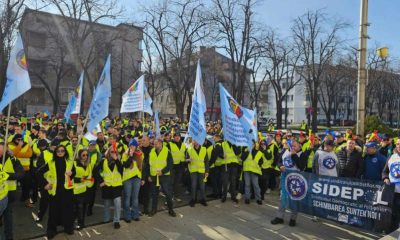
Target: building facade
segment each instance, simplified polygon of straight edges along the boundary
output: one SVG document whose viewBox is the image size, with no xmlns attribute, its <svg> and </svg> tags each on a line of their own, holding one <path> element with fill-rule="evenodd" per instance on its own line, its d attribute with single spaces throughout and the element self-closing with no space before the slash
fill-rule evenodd
<svg viewBox="0 0 400 240">
<path fill-rule="evenodd" d="M 200 47 L 199 51 L 195 53 L 196 59 L 200 58 L 201 69 L 202 73 L 202 81 L 207 107 L 206 119 L 211 120 L 215 120 L 219 119 L 221 110 L 220 107 L 219 83 L 222 83 L 225 88 L 230 92 L 231 92 L 233 85 L 231 66 L 231 59 L 216 51 L 215 47 Z M 165 80 L 165 85 L 164 86 L 166 90 L 161 93 L 162 94 L 157 95 L 153 101 L 153 105 L 155 109 L 161 110 L 161 114 L 166 117 L 176 117 L 176 108 L 174 99 L 170 89 L 169 89 Z M 250 96 L 248 86 L 246 83 L 244 86 L 244 96 L 243 100 L 240 104 L 246 107 L 250 106 Z M 191 67 L 193 70 L 193 82 L 191 85 L 194 87 L 197 60 L 191 62 Z M 189 98 L 193 96 L 188 96 L 183 107 L 185 111 L 184 117 L 187 118 L 188 107 L 190 103 Z M 251 73 L 249 70 L 244 81 L 250 81 Z M 242 80 L 237 78 L 239 82 Z"/>
<path fill-rule="evenodd" d="M 19 28 L 23 40 L 27 58 L 32 88 L 18 100 L 16 108 L 30 115 L 36 112 L 50 111 L 52 113 L 63 113 L 68 103 L 70 95 L 77 86 L 78 79 L 82 70 L 85 75 L 85 82 L 83 92 L 83 101 L 81 115 L 86 114 L 90 104 L 93 91 L 101 74 L 107 55 L 111 54 L 112 95 L 110 103 L 110 114 L 118 116 L 121 103 L 121 97 L 129 87 L 141 74 L 143 29 L 134 25 L 122 24 L 112 26 L 74 19 L 36 10 L 26 9 L 22 17 Z"/>
</svg>

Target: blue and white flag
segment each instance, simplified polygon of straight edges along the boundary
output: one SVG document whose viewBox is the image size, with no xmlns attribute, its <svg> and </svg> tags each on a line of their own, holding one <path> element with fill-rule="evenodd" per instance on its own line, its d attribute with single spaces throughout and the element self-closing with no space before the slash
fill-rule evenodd
<svg viewBox="0 0 400 240">
<path fill-rule="evenodd" d="M 74 91 L 71 97 L 68 105 L 64 114 L 64 119 L 68 122 L 70 119 L 70 115 L 73 114 L 80 114 L 81 102 L 82 96 L 83 82 L 84 76 L 84 72 L 82 71 L 78 82 L 78 86 Z"/>
<path fill-rule="evenodd" d="M 109 99 L 111 96 L 111 55 L 109 55 L 106 62 L 102 73 L 94 93 L 90 107 L 88 113 L 88 118 L 87 131 L 90 132 L 101 122 L 101 120 L 108 116 L 109 110 Z"/>
<path fill-rule="evenodd" d="M 199 144 L 203 145 L 207 134 L 205 124 L 205 119 L 206 105 L 205 96 L 202 89 L 202 75 L 200 65 L 200 59 L 197 64 L 196 78 L 193 96 L 192 99 L 192 103 L 190 116 L 188 130 L 188 135 Z"/>
<path fill-rule="evenodd" d="M 86 133 L 84 136 L 87 140 L 88 141 L 98 140 L 97 139 L 97 135 L 99 132 L 103 132 L 102 131 L 99 123 L 92 131 Z"/>
<path fill-rule="evenodd" d="M 161 139 L 160 127 L 159 120 L 159 114 L 158 116 L 159 112 L 157 111 L 155 111 L 154 114 L 154 121 L 155 125 L 156 139 Z"/>
<path fill-rule="evenodd" d="M 120 113 L 142 112 L 146 112 L 150 114 L 151 115 L 153 115 L 153 112 L 151 108 L 152 99 L 151 98 L 147 91 L 147 87 L 146 87 L 144 79 L 144 75 L 142 75 L 137 81 L 132 84 L 132 85 L 122 97 L 122 101 Z"/>
<path fill-rule="evenodd" d="M 27 59 L 23 46 L 23 42 L 21 37 L 18 32 L 16 42 L 11 52 L 6 74 L 7 76 L 7 80 L 3 94 L 0 103 L 0 111 L 1 111 L 14 100 L 23 94 L 31 88 L 31 84 L 30 79 L 28 72 L 28 68 Z"/>
<path fill-rule="evenodd" d="M 221 114 L 221 118 L 223 126 L 223 133 L 224 139 L 235 145 L 240 146 L 246 146 L 251 150 L 253 145 L 253 140 L 257 140 L 257 129 L 256 122 L 255 111 L 240 106 L 237 102 L 226 90 L 220 82 L 219 86 L 220 94 Z"/>
<path fill-rule="evenodd" d="M 65 118 L 66 122 L 69 122 L 70 120 L 70 115 L 71 115 L 74 108 L 76 104 L 76 96 L 74 95 L 73 94 L 70 98 L 69 103 L 65 111 L 64 116 L 64 120 Z"/>
</svg>

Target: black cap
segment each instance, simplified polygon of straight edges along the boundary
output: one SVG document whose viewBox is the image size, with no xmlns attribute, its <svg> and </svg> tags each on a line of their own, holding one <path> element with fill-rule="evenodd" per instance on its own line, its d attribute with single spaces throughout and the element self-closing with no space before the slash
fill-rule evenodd
<svg viewBox="0 0 400 240">
<path fill-rule="evenodd" d="M 40 126 L 38 125 L 33 125 L 35 126 L 31 127 L 37 131 L 41 130 L 40 129 Z"/>
<path fill-rule="evenodd" d="M 40 139 L 37 144 L 37 146 L 40 148 L 49 146 L 48 145 L 48 144 L 47 140 L 43 139 Z"/>
<path fill-rule="evenodd" d="M 56 138 L 52 140 L 50 146 L 58 146 L 60 144 L 60 140 Z"/>
<path fill-rule="evenodd" d="M 326 145 L 333 146 L 334 145 L 334 141 L 329 139 L 330 140 L 327 140 L 323 143 Z"/>
<path fill-rule="evenodd" d="M 14 141 L 17 139 L 22 139 L 22 135 L 20 134 L 15 134 L 13 138 L 13 142 Z"/>
</svg>

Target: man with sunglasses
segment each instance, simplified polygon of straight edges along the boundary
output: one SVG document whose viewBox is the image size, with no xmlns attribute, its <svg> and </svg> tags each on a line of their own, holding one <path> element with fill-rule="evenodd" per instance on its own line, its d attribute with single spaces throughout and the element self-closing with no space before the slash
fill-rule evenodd
<svg viewBox="0 0 400 240">
<path fill-rule="evenodd" d="M 381 154 L 388 158 L 393 154 L 393 151 L 394 147 L 391 139 L 389 135 L 388 134 L 384 134 L 382 140 L 381 144 L 380 142 L 381 147 L 379 151 Z"/>
</svg>

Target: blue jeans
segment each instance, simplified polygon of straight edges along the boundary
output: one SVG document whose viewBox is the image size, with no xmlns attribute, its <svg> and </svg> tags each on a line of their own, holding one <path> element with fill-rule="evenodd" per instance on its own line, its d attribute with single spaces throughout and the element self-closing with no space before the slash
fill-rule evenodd
<svg viewBox="0 0 400 240">
<path fill-rule="evenodd" d="M 110 199 L 104 199 L 104 222 L 106 222 L 110 221 L 111 216 L 110 215 L 110 208 L 113 201 L 114 204 L 114 213 L 113 222 L 115 223 L 120 221 L 121 207 L 121 197 L 116 197 L 118 198 Z"/>
<path fill-rule="evenodd" d="M 139 218 L 139 202 L 138 200 L 139 196 L 139 192 L 141 184 L 141 179 L 136 177 L 129 179 L 123 183 L 124 193 L 123 191 L 124 199 L 123 207 L 124 209 L 124 216 L 125 220 L 128 220 L 135 219 Z"/>
<path fill-rule="evenodd" d="M 253 186 L 255 196 L 256 200 L 261 200 L 261 196 L 260 192 L 259 181 L 258 179 L 259 175 L 255 173 L 251 172 L 242 172 L 244 173 L 245 187 L 245 199 L 249 200 L 251 196 L 251 186 Z"/>
</svg>

